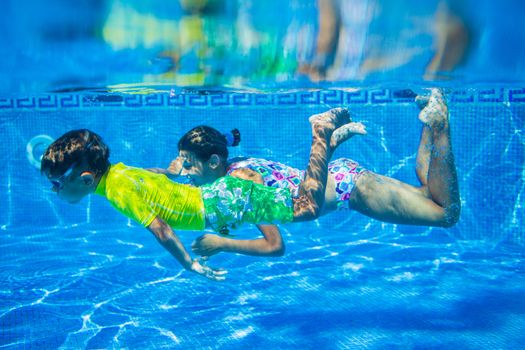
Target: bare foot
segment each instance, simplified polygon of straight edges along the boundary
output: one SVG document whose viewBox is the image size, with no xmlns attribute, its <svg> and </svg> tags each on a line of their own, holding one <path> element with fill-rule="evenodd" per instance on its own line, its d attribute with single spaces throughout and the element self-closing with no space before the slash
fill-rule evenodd
<svg viewBox="0 0 525 350">
<path fill-rule="evenodd" d="M 333 149 L 337 148 L 338 146 L 352 137 L 356 135 L 366 135 L 367 133 L 365 125 L 359 122 L 351 122 L 336 129 L 333 133 L 331 137 L 330 143 L 330 147 Z"/>
<path fill-rule="evenodd" d="M 441 90 L 437 89 L 431 89 L 431 95 L 428 100 L 427 104 L 424 107 L 419 114 L 419 119 L 426 125 L 432 129 L 437 130 L 441 130 L 448 126 L 448 108 Z"/>
<path fill-rule="evenodd" d="M 348 110 L 344 108 L 335 108 L 326 112 L 314 115 L 309 118 L 309 121 L 314 128 L 319 127 L 326 130 L 331 132 L 345 124 L 350 123 L 350 116 Z"/>
<path fill-rule="evenodd" d="M 426 107 L 430 98 L 430 96 L 422 95 L 418 95 L 417 97 L 416 95 L 415 101 L 420 110 L 421 110 Z"/>
</svg>

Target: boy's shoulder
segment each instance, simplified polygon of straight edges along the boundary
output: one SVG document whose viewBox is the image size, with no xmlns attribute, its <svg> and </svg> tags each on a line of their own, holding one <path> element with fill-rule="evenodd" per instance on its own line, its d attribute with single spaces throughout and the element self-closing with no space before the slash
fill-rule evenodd
<svg viewBox="0 0 525 350">
<path fill-rule="evenodd" d="M 113 176 L 126 175 L 134 174 L 139 175 L 151 173 L 145 169 L 131 166 L 129 166 L 121 162 L 114 164 L 110 167 L 109 171 L 109 175 Z"/>
<path fill-rule="evenodd" d="M 127 187 L 131 190 L 165 187 L 174 184 L 168 177 L 163 174 L 158 174 L 143 168 L 128 166 L 123 163 L 113 164 L 108 172 L 107 179 L 108 187 L 113 188 L 118 187 L 120 192 L 123 188 Z"/>
<path fill-rule="evenodd" d="M 148 171 L 144 169 L 125 165 L 124 163 L 118 163 L 112 165 L 108 171 L 106 182 L 107 190 L 114 189 L 112 188 L 118 187 L 120 192 L 121 191 L 127 188 L 131 190 L 136 189 L 141 182 L 141 177 L 148 173 Z"/>
</svg>

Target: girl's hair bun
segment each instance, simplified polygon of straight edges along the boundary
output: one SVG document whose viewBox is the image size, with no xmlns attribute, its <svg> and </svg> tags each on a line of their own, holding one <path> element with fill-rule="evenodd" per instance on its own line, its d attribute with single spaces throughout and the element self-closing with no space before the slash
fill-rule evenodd
<svg viewBox="0 0 525 350">
<path fill-rule="evenodd" d="M 229 132 L 225 133 L 224 136 L 226 138 L 227 146 L 229 147 L 233 147 L 238 146 L 241 140 L 241 137 L 240 132 L 238 129 L 234 129 Z"/>
</svg>

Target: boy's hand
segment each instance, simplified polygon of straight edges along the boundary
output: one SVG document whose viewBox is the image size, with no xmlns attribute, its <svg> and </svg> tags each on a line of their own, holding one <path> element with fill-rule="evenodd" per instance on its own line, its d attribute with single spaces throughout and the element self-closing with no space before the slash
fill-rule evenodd
<svg viewBox="0 0 525 350">
<path fill-rule="evenodd" d="M 201 261 L 205 262 L 205 259 L 196 260 L 192 259 L 178 237 L 173 231 L 169 225 L 157 216 L 147 228 L 154 234 L 157 239 L 177 260 L 185 269 L 195 272 L 205 277 L 217 281 L 225 280 L 225 275 L 228 271 L 216 269 L 213 269 L 204 265 Z"/>
<path fill-rule="evenodd" d="M 221 243 L 222 237 L 216 235 L 210 234 L 204 234 L 196 239 L 192 244 L 192 251 L 196 254 L 208 257 L 221 252 Z"/>
<path fill-rule="evenodd" d="M 168 173 L 175 175 L 180 175 L 182 170 L 182 165 L 183 163 L 182 158 L 178 157 L 176 159 L 172 160 L 168 168 L 166 169 Z"/>
<path fill-rule="evenodd" d="M 201 261 L 203 262 L 207 259 L 202 258 L 193 260 L 191 267 L 191 271 L 192 271 L 214 281 L 221 281 L 225 280 L 226 276 L 225 276 L 228 272 L 222 269 L 213 269 L 201 263 Z"/>
</svg>

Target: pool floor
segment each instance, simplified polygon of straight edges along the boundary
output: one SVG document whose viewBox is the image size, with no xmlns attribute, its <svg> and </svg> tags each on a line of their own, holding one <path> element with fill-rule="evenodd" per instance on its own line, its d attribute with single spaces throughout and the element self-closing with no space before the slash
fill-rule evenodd
<svg viewBox="0 0 525 350">
<path fill-rule="evenodd" d="M 359 232 L 350 233 L 342 227 L 333 230 L 334 222 L 353 226 L 344 214 L 336 213 L 313 224 L 296 224 L 283 229 L 288 252 L 283 258 L 260 258 L 223 254 L 212 257 L 208 264 L 229 270 L 227 281 L 212 282 L 185 271 L 140 227 L 95 230 L 84 225 L 62 229 L 11 232 L 0 236 L 0 248 L 3 253 L 0 275 L 4 287 L 0 291 L 0 348 L 5 349 L 34 348 L 161 348 L 236 349 L 240 348 L 383 349 L 480 349 L 517 349 L 525 346 L 525 273 L 522 252 L 503 246 L 496 247 L 451 238 L 443 229 L 432 229 L 406 234 L 395 232 L 395 226 L 376 223 Z M 185 232 L 181 237 L 188 246 L 195 237 Z M 249 237 L 251 232 L 241 230 L 240 235 Z"/>
</svg>

